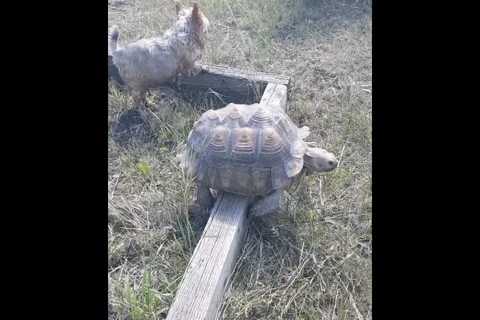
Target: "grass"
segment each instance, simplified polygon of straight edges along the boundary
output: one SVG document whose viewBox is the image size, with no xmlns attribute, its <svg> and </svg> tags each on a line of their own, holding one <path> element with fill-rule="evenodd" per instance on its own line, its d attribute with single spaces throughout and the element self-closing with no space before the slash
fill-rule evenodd
<svg viewBox="0 0 480 320">
<path fill-rule="evenodd" d="M 371 104 L 371 36 L 372 28 L 370 2 L 366 1 L 250 0 L 200 0 L 200 5 L 212 25 L 203 61 L 291 76 L 295 81 L 289 100 L 289 114 L 298 126 L 308 125 L 312 132 L 309 138 L 340 157 L 340 168 L 330 174 L 305 176 L 298 188 L 286 193 L 286 205 L 274 215 L 250 221 L 244 245 L 222 311 L 222 319 L 372 319 L 371 214 Z M 157 138 L 127 147 L 118 146 L 111 137 L 109 144 L 109 271 L 109 319 L 160 319 L 166 316 L 182 275 L 208 218 L 196 208 L 194 186 L 183 178 L 174 157 L 183 146 L 194 121 L 212 105 L 203 100 L 193 103 L 166 89 L 162 89 L 161 108 L 147 114 Z M 111 0 L 109 6 L 109 25 L 118 24 L 120 29 L 120 44 L 141 38 L 159 35 L 172 24 L 174 11 L 173 0 Z M 112 89 L 109 95 L 109 121 L 114 124 L 122 113 L 131 108 L 131 99 L 125 94 Z"/>
</svg>

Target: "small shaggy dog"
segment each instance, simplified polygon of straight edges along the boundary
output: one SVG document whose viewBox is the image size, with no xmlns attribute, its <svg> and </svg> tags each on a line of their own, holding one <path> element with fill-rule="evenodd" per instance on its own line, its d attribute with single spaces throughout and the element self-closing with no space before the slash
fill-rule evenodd
<svg viewBox="0 0 480 320">
<path fill-rule="evenodd" d="M 119 30 L 116 25 L 111 27 L 109 31 L 109 47 L 114 63 L 118 69 L 127 89 L 137 107 L 146 106 L 146 94 L 149 88 L 161 85 L 169 81 L 179 81 L 179 74 L 197 74 L 202 70 L 196 63 L 205 46 L 206 36 L 209 25 L 209 21 L 200 10 L 195 0 L 192 8 L 185 8 L 176 0 L 175 5 L 177 22 L 160 37 L 139 40 L 121 47 L 118 46 Z"/>
</svg>

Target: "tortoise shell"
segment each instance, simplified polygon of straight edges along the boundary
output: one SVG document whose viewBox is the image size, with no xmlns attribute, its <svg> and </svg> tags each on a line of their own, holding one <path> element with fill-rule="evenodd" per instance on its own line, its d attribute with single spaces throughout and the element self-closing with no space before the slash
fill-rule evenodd
<svg viewBox="0 0 480 320">
<path fill-rule="evenodd" d="M 195 181 L 200 184 L 215 189 L 243 195 L 265 195 L 277 189 L 289 187 L 295 177 L 303 169 L 303 157 L 308 147 L 303 140 L 307 135 L 298 128 L 281 108 L 257 104 L 247 105 L 230 103 L 226 107 L 215 110 L 208 110 L 195 122 L 187 140 L 187 152 L 193 151 L 190 156 L 191 174 L 196 175 Z"/>
</svg>

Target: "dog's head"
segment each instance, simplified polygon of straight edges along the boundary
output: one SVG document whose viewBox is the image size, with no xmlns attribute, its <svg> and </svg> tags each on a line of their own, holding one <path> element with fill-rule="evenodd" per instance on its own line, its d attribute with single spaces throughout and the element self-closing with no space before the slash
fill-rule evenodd
<svg viewBox="0 0 480 320">
<path fill-rule="evenodd" d="M 182 26 L 187 28 L 194 32 L 198 44 L 202 47 L 205 45 L 206 37 L 210 24 L 209 20 L 203 13 L 198 6 L 197 0 L 193 2 L 193 7 L 189 8 L 184 8 L 180 2 L 181 1 L 176 0 L 175 5 L 177 20 L 177 26 Z"/>
</svg>

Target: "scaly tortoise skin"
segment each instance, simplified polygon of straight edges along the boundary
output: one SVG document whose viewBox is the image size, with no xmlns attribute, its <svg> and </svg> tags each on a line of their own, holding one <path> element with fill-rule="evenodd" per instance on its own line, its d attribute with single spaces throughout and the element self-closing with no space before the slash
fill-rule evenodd
<svg viewBox="0 0 480 320">
<path fill-rule="evenodd" d="M 298 182 L 304 169 L 319 172 L 326 172 L 334 170 L 338 163 L 334 155 L 321 148 L 315 148 L 303 140 L 310 134 L 309 127 L 298 128 L 281 108 L 257 104 L 247 105 L 231 103 L 225 107 L 215 110 L 208 110 L 196 121 L 187 139 L 187 146 L 182 167 L 187 175 L 194 177 L 197 185 L 197 200 L 203 209 L 210 209 L 214 202 L 209 188 L 247 196 L 261 197 L 251 207 L 250 214 L 256 216 L 270 213 L 281 206 L 283 199 L 283 190 Z"/>
</svg>

